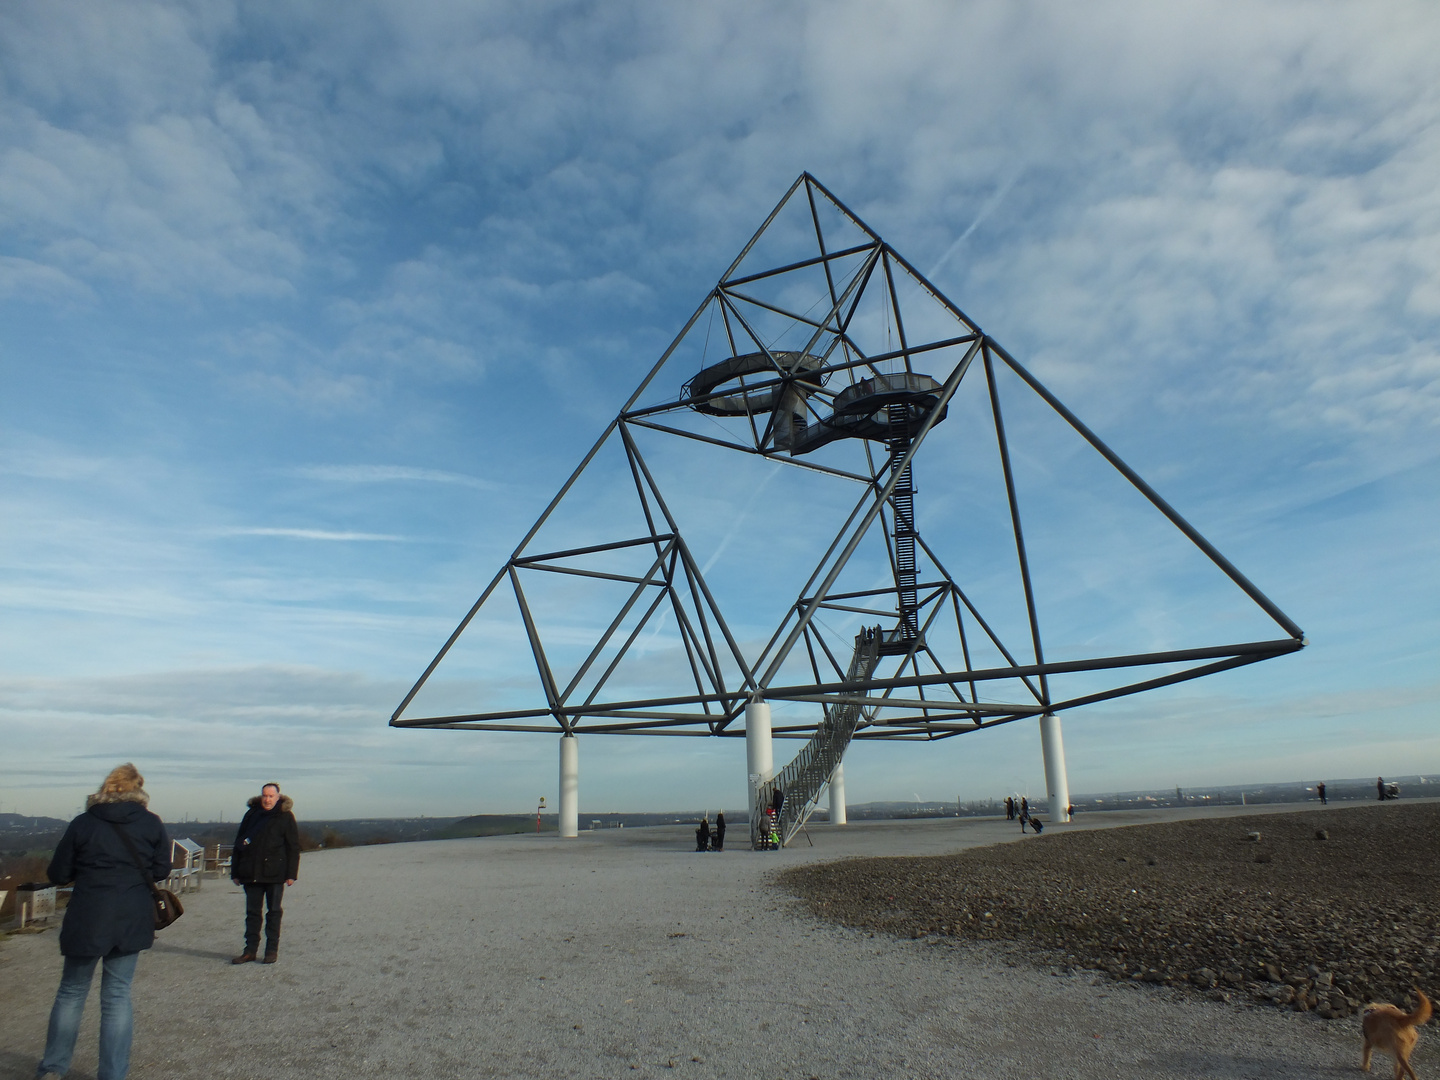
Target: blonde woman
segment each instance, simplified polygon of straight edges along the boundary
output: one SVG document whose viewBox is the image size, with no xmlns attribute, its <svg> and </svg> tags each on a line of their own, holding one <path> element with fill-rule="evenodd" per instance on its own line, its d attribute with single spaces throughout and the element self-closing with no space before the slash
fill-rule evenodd
<svg viewBox="0 0 1440 1080">
<path fill-rule="evenodd" d="M 134 1021 L 130 993 L 139 952 L 153 946 L 154 910 L 149 880 L 162 881 L 170 872 L 170 842 L 161 820 L 147 809 L 149 797 L 143 788 L 144 779 L 132 763 L 114 768 L 96 793 L 88 796 L 86 812 L 70 822 L 46 874 L 55 885 L 75 883 L 58 941 L 65 965 L 50 1017 L 45 1052 L 36 1076 L 65 1075 L 70 1065 L 85 1004 L 96 965 L 102 965 L 98 1080 L 123 1080 L 128 1071 Z M 127 837 L 139 857 L 139 866 L 126 841 Z"/>
</svg>

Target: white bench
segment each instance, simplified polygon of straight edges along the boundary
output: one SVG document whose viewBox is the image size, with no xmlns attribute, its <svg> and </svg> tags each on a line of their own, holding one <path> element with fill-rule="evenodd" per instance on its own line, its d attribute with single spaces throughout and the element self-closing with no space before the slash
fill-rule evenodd
<svg viewBox="0 0 1440 1080">
<path fill-rule="evenodd" d="M 205 872 L 213 873 L 222 878 L 228 877 L 231 869 L 232 859 L 232 845 L 216 843 L 213 855 L 208 855 L 205 859 Z"/>
<path fill-rule="evenodd" d="M 203 865 L 204 848 L 189 838 L 172 840 L 172 870 L 166 886 L 179 894 L 192 888 L 199 889 L 201 882 L 201 872 Z"/>
</svg>

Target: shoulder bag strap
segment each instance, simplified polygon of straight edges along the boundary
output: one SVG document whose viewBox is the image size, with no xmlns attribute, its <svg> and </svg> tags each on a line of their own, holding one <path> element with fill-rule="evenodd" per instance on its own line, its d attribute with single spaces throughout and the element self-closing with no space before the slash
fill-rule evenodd
<svg viewBox="0 0 1440 1080">
<path fill-rule="evenodd" d="M 149 872 L 142 861 L 132 840 L 125 831 L 117 823 L 107 821 L 119 836 L 142 874 L 152 894 L 158 895 L 159 891 Z"/>
</svg>

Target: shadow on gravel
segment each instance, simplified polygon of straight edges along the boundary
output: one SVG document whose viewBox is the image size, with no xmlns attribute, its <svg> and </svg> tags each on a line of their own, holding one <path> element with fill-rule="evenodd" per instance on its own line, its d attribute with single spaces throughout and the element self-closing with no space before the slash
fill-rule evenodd
<svg viewBox="0 0 1440 1080">
<path fill-rule="evenodd" d="M 152 948 L 155 953 L 168 953 L 185 955 L 205 959 L 230 961 L 231 954 L 221 951 L 200 949 L 178 946 L 162 942 L 157 940 Z"/>
<path fill-rule="evenodd" d="M 17 1053 L 9 1051 L 0 1051 L 0 1080 L 33 1080 L 39 1060 L 39 1050 L 44 1048 L 37 1045 L 37 1053 L 33 1055 Z M 93 1075 L 83 1070 L 72 1068 L 67 1075 L 68 1080 L 93 1080 Z"/>
</svg>

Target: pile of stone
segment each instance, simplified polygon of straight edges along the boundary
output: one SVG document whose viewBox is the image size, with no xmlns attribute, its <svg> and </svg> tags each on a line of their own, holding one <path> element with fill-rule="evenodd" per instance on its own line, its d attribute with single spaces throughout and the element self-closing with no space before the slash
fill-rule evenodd
<svg viewBox="0 0 1440 1080">
<path fill-rule="evenodd" d="M 1221 1000 L 1251 1000 L 1338 1019 L 1375 999 L 1404 1003 L 1414 986 L 1440 998 L 1440 862 L 1433 850 L 1440 831 L 1440 805 L 1389 804 L 1248 818 L 1211 819 L 1030 837 L 1024 841 L 940 857 L 860 859 L 797 868 L 781 874 L 780 883 L 808 902 L 815 913 L 844 925 L 907 937 L 930 936 L 1015 943 L 1040 964 L 1103 971 L 1117 979 L 1156 983 Z"/>
</svg>

